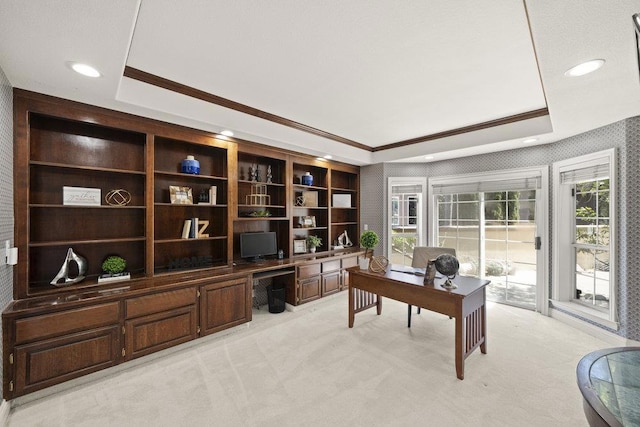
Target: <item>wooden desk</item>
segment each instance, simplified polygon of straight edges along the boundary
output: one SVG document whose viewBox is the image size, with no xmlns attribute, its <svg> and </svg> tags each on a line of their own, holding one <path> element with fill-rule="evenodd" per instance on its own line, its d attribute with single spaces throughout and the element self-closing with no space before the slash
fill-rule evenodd
<svg viewBox="0 0 640 427">
<path fill-rule="evenodd" d="M 440 286 L 445 280 L 436 278 L 434 285 L 423 285 L 424 277 L 391 270 L 402 267 L 389 265 L 385 273 L 374 273 L 354 267 L 349 269 L 349 327 L 353 328 L 355 313 L 374 307 L 378 308 L 376 314 L 381 315 L 382 307 L 381 297 L 386 297 L 420 307 L 455 318 L 455 360 L 457 377 L 464 380 L 464 359 L 479 346 L 482 353 L 486 353 L 486 287 L 491 281 L 458 275 L 453 281 L 458 287 L 452 290 L 448 290 Z"/>
</svg>

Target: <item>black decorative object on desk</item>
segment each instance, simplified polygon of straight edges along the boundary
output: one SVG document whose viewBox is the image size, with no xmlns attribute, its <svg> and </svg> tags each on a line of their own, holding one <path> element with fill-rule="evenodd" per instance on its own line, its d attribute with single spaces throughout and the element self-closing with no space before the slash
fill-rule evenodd
<svg viewBox="0 0 640 427">
<path fill-rule="evenodd" d="M 441 274 L 447 278 L 447 280 L 441 286 L 447 289 L 454 289 L 458 287 L 451 281 L 456 275 L 458 271 L 459 267 L 459 263 L 456 257 L 450 254 L 441 254 L 435 259 L 434 264 L 437 271 Z"/>
</svg>

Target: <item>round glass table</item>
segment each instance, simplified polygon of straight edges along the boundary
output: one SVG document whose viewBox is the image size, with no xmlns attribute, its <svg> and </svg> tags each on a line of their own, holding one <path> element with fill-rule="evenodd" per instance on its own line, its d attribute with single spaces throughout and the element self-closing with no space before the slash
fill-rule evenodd
<svg viewBox="0 0 640 427">
<path fill-rule="evenodd" d="M 580 390 L 583 396 L 583 407 L 590 426 L 640 426 L 640 347 L 619 347 L 592 352 L 581 359 L 577 368 L 577 379 Z"/>
</svg>

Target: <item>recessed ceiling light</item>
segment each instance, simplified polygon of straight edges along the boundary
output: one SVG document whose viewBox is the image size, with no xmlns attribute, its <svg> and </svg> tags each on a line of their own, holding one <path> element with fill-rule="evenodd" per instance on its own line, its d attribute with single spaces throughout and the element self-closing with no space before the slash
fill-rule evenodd
<svg viewBox="0 0 640 427">
<path fill-rule="evenodd" d="M 430 155 L 424 157 L 425 160 L 429 160 L 434 159 L 434 156 Z"/>
<path fill-rule="evenodd" d="M 89 65 L 81 63 L 71 63 L 71 68 L 78 73 L 83 75 L 86 76 L 95 78 L 101 76 L 101 73 L 93 67 Z"/>
<path fill-rule="evenodd" d="M 324 159 L 328 159 L 326 160 L 332 159 L 332 155 L 328 154 L 324 156 Z"/>
<path fill-rule="evenodd" d="M 532 143 L 537 141 L 537 138 L 528 138 L 530 139 L 526 139 L 522 141 L 525 144 Z"/>
<path fill-rule="evenodd" d="M 582 76 L 595 71 L 602 67 L 606 61 L 602 59 L 595 59 L 577 65 L 571 68 L 565 72 L 565 76 L 574 77 Z"/>
<path fill-rule="evenodd" d="M 222 132 L 221 130 L 221 135 L 227 136 L 230 137 L 234 136 L 234 133 L 232 131 L 228 130 L 223 130 Z"/>
</svg>

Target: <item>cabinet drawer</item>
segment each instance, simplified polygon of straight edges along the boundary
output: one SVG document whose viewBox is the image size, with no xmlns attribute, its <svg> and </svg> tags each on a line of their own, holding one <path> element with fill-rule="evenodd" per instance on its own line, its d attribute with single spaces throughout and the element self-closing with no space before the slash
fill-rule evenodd
<svg viewBox="0 0 640 427">
<path fill-rule="evenodd" d="M 125 315 L 127 319 L 165 311 L 190 305 L 195 305 L 197 300 L 196 287 L 187 288 L 129 299 L 125 301 Z"/>
<path fill-rule="evenodd" d="M 326 261 L 322 262 L 322 271 L 323 273 L 335 271 L 339 270 L 341 268 L 341 264 L 339 259 L 335 259 L 337 260 Z"/>
<path fill-rule="evenodd" d="M 357 256 L 353 256 L 351 257 L 343 258 L 342 261 L 342 268 L 344 269 L 358 265 Z"/>
<path fill-rule="evenodd" d="M 302 280 L 315 276 L 319 275 L 321 272 L 321 267 L 320 263 L 311 264 L 303 265 L 297 267 L 297 279 Z"/>
<path fill-rule="evenodd" d="M 30 344 L 15 347 L 16 362 L 16 377 L 15 396 L 25 394 L 115 365 L 118 361 L 120 350 L 119 339 L 120 327 L 116 326 L 100 328 Z"/>
<path fill-rule="evenodd" d="M 16 344 L 23 343 L 95 328 L 119 323 L 119 302 L 113 302 L 107 304 L 85 307 L 62 312 L 47 314 L 29 318 L 19 319 L 15 321 L 16 339 Z"/>
</svg>

